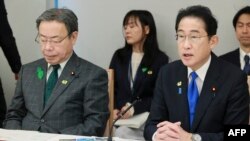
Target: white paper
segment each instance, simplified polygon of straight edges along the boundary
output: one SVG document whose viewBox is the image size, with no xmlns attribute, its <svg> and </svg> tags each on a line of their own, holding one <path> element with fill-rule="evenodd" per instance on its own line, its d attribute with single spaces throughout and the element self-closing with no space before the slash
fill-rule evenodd
<svg viewBox="0 0 250 141">
<path fill-rule="evenodd" d="M 149 112 L 146 112 L 139 114 L 132 117 L 128 119 L 120 119 L 114 124 L 117 126 L 125 126 L 133 128 L 137 128 L 137 129 L 141 127 L 145 122 L 146 121 L 149 114 Z"/>
</svg>

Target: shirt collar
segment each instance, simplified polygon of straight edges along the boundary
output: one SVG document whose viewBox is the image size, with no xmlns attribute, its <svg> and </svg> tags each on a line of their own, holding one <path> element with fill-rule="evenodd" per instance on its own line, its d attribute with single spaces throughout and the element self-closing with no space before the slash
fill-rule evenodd
<svg viewBox="0 0 250 141">
<path fill-rule="evenodd" d="M 211 62 L 211 55 L 210 55 L 206 63 L 201 66 L 200 68 L 195 71 L 200 79 L 203 81 L 201 82 L 204 82 L 206 74 L 208 70 L 209 66 Z M 191 72 L 193 72 L 193 71 L 189 66 L 188 69 L 188 79 L 189 77 Z"/>
<path fill-rule="evenodd" d="M 246 55 L 250 55 L 246 53 L 240 48 L 239 47 L 240 53 L 240 59 L 244 61 L 244 56 Z"/>
<path fill-rule="evenodd" d="M 63 70 L 63 69 L 68 61 L 71 57 L 73 53 L 72 53 L 69 58 L 64 61 L 60 63 L 60 67 L 59 70 Z M 49 69 L 52 65 L 48 63 L 47 66 Z"/>
<path fill-rule="evenodd" d="M 249 57 L 250 54 L 245 53 L 244 50 L 243 51 L 241 47 L 239 48 L 240 56 L 240 61 L 241 69 L 243 69 L 245 65 L 245 60 L 244 59 L 245 55 L 248 55 Z"/>
</svg>

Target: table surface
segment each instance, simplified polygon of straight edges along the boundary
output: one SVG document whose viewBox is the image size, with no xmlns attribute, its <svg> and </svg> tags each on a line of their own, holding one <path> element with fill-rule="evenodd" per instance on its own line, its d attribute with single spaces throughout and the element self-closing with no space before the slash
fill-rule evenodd
<svg viewBox="0 0 250 141">
<path fill-rule="evenodd" d="M 93 137 L 81 136 L 71 135 L 59 134 L 43 133 L 35 131 L 19 130 L 15 130 L 1 129 L 0 127 L 0 141 L 105 141 L 108 139 L 105 137 Z M 113 141 L 137 141 L 139 140 L 124 139 L 113 137 Z"/>
</svg>

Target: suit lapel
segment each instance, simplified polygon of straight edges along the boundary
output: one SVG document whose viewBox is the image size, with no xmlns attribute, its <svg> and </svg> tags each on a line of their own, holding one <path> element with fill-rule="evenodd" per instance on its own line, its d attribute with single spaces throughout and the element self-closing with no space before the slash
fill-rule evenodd
<svg viewBox="0 0 250 141">
<path fill-rule="evenodd" d="M 38 112 L 40 113 L 36 115 L 40 115 L 40 117 L 43 110 L 44 106 L 43 108 L 44 102 L 44 94 L 46 82 L 46 76 L 47 68 L 47 64 L 45 60 L 42 60 L 44 61 L 40 61 L 42 62 L 38 64 L 36 70 L 36 74 L 35 78 L 36 80 L 32 82 L 36 82 L 38 83 L 37 85 L 41 87 L 37 87 L 36 90 L 37 94 L 37 98 L 36 100 L 38 104 L 37 103 L 38 107 Z M 41 73 L 43 73 L 42 77 L 39 78 L 38 76 L 39 74 L 38 75 L 39 71 Z"/>
<path fill-rule="evenodd" d="M 43 116 L 50 107 L 54 104 L 56 100 L 70 84 L 73 80 L 79 76 L 80 70 L 78 67 L 79 67 L 79 63 L 77 58 L 78 58 L 74 52 L 72 56 L 69 60 L 65 66 L 61 74 L 53 91 L 52 92 L 51 96 L 48 101 L 48 102 L 45 106 L 43 112 Z"/>
<path fill-rule="evenodd" d="M 209 67 L 205 78 L 200 96 L 196 107 L 196 111 L 193 124 L 191 131 L 195 131 L 199 124 L 206 112 L 207 107 L 208 108 L 214 97 L 215 91 L 214 93 L 213 88 L 217 89 L 218 85 L 218 81 L 220 72 L 219 68 L 220 68 L 217 58 L 213 53 L 212 56 L 211 62 Z"/>
<path fill-rule="evenodd" d="M 236 60 L 236 63 L 237 66 L 241 67 L 240 62 L 240 52 L 239 48 L 236 52 L 236 56 L 238 57 L 235 57 L 233 60 L 234 60 L 235 59 Z M 236 59 L 235 58 L 236 58 L 238 59 Z"/>
<path fill-rule="evenodd" d="M 240 62 L 240 52 L 239 48 L 234 51 L 230 60 L 232 61 L 230 62 L 236 65 L 236 66 L 241 67 Z"/>
<path fill-rule="evenodd" d="M 128 94 L 132 94 L 131 87 L 130 76 L 131 78 L 130 73 L 130 67 L 131 63 L 130 65 L 131 61 L 132 51 L 131 49 L 127 50 L 126 51 L 126 57 L 128 58 L 124 59 L 125 63 L 125 64 L 122 69 L 123 69 L 125 74 L 123 75 L 126 76 L 126 80 L 125 78 L 126 84 L 125 82 L 126 85 L 126 90 L 127 88 L 128 92 L 131 92 Z"/>
<path fill-rule="evenodd" d="M 177 109 L 179 115 L 176 117 L 179 117 L 182 124 L 182 127 L 187 130 L 189 129 L 189 117 L 185 115 L 189 115 L 188 101 L 187 98 L 187 88 L 188 84 L 187 73 L 187 67 L 182 64 L 180 60 L 181 66 L 181 68 L 177 70 L 177 75 L 171 77 L 174 77 L 175 82 L 174 83 L 174 91 L 176 92 L 172 92 L 176 95 L 177 101 L 176 106 L 178 106 Z"/>
</svg>

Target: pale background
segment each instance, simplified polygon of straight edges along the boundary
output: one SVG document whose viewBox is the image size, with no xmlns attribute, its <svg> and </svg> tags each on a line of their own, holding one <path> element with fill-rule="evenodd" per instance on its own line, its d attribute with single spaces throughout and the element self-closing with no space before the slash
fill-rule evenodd
<svg viewBox="0 0 250 141">
<path fill-rule="evenodd" d="M 75 51 L 79 56 L 92 62 L 104 68 L 108 68 L 112 56 L 115 50 L 125 45 L 122 33 L 122 22 L 123 18 L 128 11 L 132 9 L 145 9 L 150 11 L 153 15 L 156 23 L 160 48 L 169 55 L 172 61 L 178 59 L 178 56 L 176 46 L 174 25 L 176 16 L 180 8 L 186 8 L 187 6 L 199 4 L 207 6 L 210 8 L 217 19 L 219 24 L 218 31 L 220 42 L 214 51 L 217 55 L 221 55 L 238 47 L 238 43 L 235 37 L 234 30 L 232 24 L 232 18 L 237 11 L 244 6 L 249 5 L 249 0 L 190 0 L 186 1 L 182 0 L 59 0 L 59 7 L 66 7 L 72 9 L 78 17 L 79 21 L 79 37 L 75 47 Z M 5 0 L 9 21 L 13 31 L 16 40 L 23 64 L 33 61 L 42 57 L 38 44 L 36 44 L 34 40 L 37 33 L 35 22 L 36 18 L 45 10 L 54 6 L 54 0 Z M 2 51 L 0 51 L 0 75 L 3 84 L 7 105 L 9 105 L 15 89 L 15 83 L 14 76 L 4 56 Z"/>
</svg>

